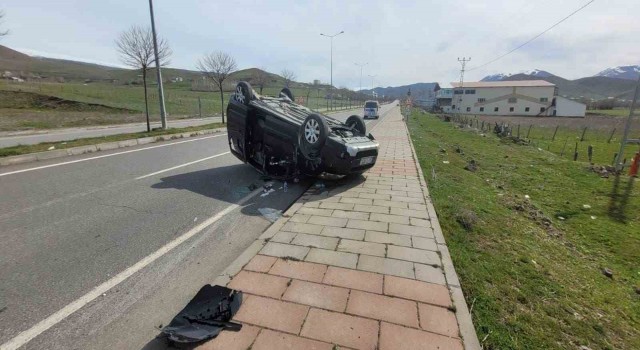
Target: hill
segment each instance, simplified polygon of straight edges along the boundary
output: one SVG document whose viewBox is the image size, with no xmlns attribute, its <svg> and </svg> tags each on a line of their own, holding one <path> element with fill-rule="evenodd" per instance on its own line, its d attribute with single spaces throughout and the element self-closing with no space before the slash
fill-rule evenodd
<svg viewBox="0 0 640 350">
<path fill-rule="evenodd" d="M 552 75 L 548 77 L 541 78 L 524 74 L 518 74 L 502 79 L 507 81 L 528 80 L 539 79 L 547 81 L 554 84 L 558 87 L 559 94 L 563 96 L 574 97 L 578 98 L 582 97 L 590 99 L 604 99 L 610 97 L 614 97 L 628 100 L 633 98 L 635 82 L 631 80 L 610 78 L 606 77 L 589 77 L 572 80 L 568 80 L 558 76 Z"/>
<path fill-rule="evenodd" d="M 433 92 L 435 87 L 439 87 L 438 83 L 417 83 L 413 84 L 394 87 L 378 87 L 371 89 L 361 90 L 360 92 L 366 95 L 371 95 L 373 90 L 377 95 L 383 95 L 387 97 L 396 98 L 401 98 L 406 97 L 409 90 L 410 90 L 414 99 L 420 99 L 423 97 L 428 97 Z"/>
<path fill-rule="evenodd" d="M 620 66 L 604 70 L 595 75 L 595 77 L 605 77 L 621 79 L 637 80 L 640 73 L 640 65 L 636 65 L 632 66 Z"/>
<path fill-rule="evenodd" d="M 535 69 L 533 70 L 520 72 L 515 74 L 507 73 L 500 73 L 491 75 L 484 77 L 481 81 L 495 81 L 508 80 L 506 79 L 515 75 L 522 75 L 522 74 L 534 77 L 537 79 L 550 77 L 555 75 L 543 70 Z"/>
</svg>

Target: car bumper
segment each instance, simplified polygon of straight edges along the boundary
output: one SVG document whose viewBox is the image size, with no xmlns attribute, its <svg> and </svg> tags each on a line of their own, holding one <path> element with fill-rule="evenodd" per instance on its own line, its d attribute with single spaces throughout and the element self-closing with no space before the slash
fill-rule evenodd
<svg viewBox="0 0 640 350">
<path fill-rule="evenodd" d="M 326 167 L 325 171 L 332 174 L 345 175 L 361 173 L 369 169 L 374 166 L 377 159 L 379 144 L 377 141 L 366 138 L 360 138 L 368 140 L 363 142 L 349 143 L 327 142 L 323 151 L 323 159 Z"/>
</svg>

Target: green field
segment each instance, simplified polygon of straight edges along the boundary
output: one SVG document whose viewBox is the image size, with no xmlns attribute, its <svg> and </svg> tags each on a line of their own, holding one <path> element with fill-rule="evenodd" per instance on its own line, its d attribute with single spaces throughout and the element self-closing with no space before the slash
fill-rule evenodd
<svg viewBox="0 0 640 350">
<path fill-rule="evenodd" d="M 92 83 L 88 84 L 78 83 L 1 83 L 0 88 L 0 130 L 40 129 L 140 122 L 144 121 L 144 91 L 142 86 L 101 83 Z M 183 83 L 166 83 L 165 88 L 165 105 L 169 117 L 178 118 L 204 117 L 220 115 L 221 105 L 219 91 L 191 91 L 191 83 Z M 26 92 L 88 104 L 96 104 L 104 107 L 80 105 L 72 109 L 56 109 L 44 107 L 34 107 L 29 101 L 19 105 L 12 96 L 3 98 L 2 92 Z M 325 97 L 326 89 L 311 89 L 302 87 L 292 89 L 295 96 L 305 98 L 304 104 L 313 109 L 323 110 L 330 106 Z M 152 84 L 149 88 L 149 102 L 150 112 L 153 121 L 159 120 L 159 108 L 157 86 Z M 355 105 L 356 101 L 336 100 L 334 104 L 335 108 L 340 109 Z M 281 87 L 268 87 L 262 92 L 266 95 L 277 95 Z M 225 108 L 231 91 L 224 91 Z"/>
<path fill-rule="evenodd" d="M 426 114 L 414 113 L 409 123 L 412 138 L 436 208 L 483 349 L 579 349 L 581 345 L 593 349 L 640 349 L 640 191 L 637 183 L 627 176 L 604 178 L 588 170 L 588 164 L 582 161 L 574 162 L 546 150 L 545 144 L 525 145 L 502 141 L 491 133 L 482 133 L 470 128 L 461 128 Z M 473 158 L 479 168 L 474 172 L 463 169 Z M 613 278 L 606 277 L 602 272 L 605 267 L 613 272 Z"/>
<path fill-rule="evenodd" d="M 629 109 L 627 108 L 614 108 L 616 109 L 604 110 L 587 110 L 586 113 L 588 115 L 601 115 L 610 116 L 623 117 L 627 117 L 629 114 Z"/>
</svg>

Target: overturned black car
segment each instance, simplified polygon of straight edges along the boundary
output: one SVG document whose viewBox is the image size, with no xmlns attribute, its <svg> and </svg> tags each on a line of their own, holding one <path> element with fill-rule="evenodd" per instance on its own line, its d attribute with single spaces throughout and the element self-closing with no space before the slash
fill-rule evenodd
<svg viewBox="0 0 640 350">
<path fill-rule="evenodd" d="M 282 90 L 279 97 L 269 97 L 258 95 L 247 82 L 238 82 L 235 92 L 231 97 L 227 109 L 227 126 L 229 143 L 231 152 L 242 161 L 250 164 L 260 172 L 274 178 L 294 178 L 301 175 L 315 176 L 324 172 L 339 175 L 360 174 L 375 165 L 379 144 L 366 130 L 366 125 L 360 116 L 352 115 L 343 123 L 338 120 L 314 112 L 308 108 L 293 102 L 294 98 L 288 87 Z"/>
</svg>

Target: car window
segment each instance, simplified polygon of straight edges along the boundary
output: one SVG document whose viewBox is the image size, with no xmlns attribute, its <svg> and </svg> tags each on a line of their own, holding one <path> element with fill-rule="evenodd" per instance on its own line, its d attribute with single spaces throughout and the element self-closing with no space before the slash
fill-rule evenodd
<svg viewBox="0 0 640 350">
<path fill-rule="evenodd" d="M 377 108 L 378 106 L 379 105 L 375 102 L 366 102 L 365 107 L 366 108 Z"/>
</svg>

